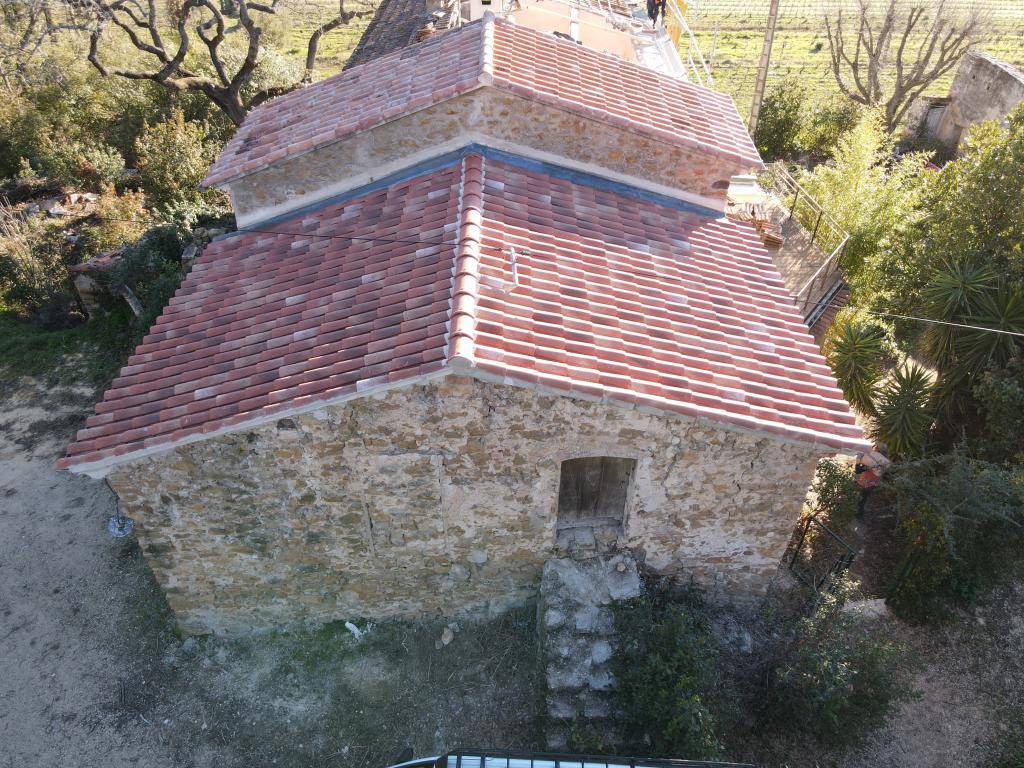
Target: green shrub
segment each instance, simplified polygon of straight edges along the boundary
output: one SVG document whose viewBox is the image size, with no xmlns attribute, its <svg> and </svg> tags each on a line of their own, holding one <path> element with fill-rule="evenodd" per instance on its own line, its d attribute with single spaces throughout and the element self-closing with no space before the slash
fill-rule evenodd
<svg viewBox="0 0 1024 768">
<path fill-rule="evenodd" d="M 97 191 L 104 185 L 115 185 L 120 179 L 124 170 L 124 160 L 117 150 L 102 143 L 86 143 L 73 140 L 61 140 L 48 135 L 41 138 L 33 168 L 42 176 L 74 188 L 84 188 Z"/>
<path fill-rule="evenodd" d="M 817 103 L 804 111 L 797 140 L 799 147 L 810 155 L 813 161 L 822 162 L 833 156 L 843 136 L 853 129 L 859 120 L 860 114 L 857 104 L 845 98 L 835 98 Z"/>
<path fill-rule="evenodd" d="M 778 730 L 797 728 L 812 732 L 823 744 L 840 745 L 852 742 L 868 729 L 881 723 L 894 704 L 909 697 L 911 692 L 902 682 L 899 668 L 903 655 L 902 650 L 879 633 L 860 626 L 839 608 L 849 589 L 848 585 L 839 595 L 827 594 L 811 616 L 800 621 L 776 659 L 769 664 L 767 693 L 764 710 L 765 723 Z"/>
<path fill-rule="evenodd" d="M 142 186 L 155 206 L 162 207 L 184 202 L 194 203 L 221 197 L 219 192 L 204 192 L 199 186 L 218 148 L 208 141 L 206 124 L 186 121 L 183 111 L 176 108 L 165 122 L 145 125 L 135 145 Z"/>
<path fill-rule="evenodd" d="M 719 755 L 721 748 L 716 733 L 716 719 L 704 701 L 715 683 L 716 649 L 709 633 L 699 616 L 654 594 L 649 594 L 620 607 L 616 614 L 616 628 L 621 641 L 611 661 L 617 684 L 615 695 L 623 716 L 623 734 L 630 749 L 658 757 L 675 757 L 693 759 L 712 759 Z"/>
<path fill-rule="evenodd" d="M 931 405 L 933 387 L 932 376 L 919 365 L 911 363 L 895 370 L 890 378 L 878 391 L 875 398 L 875 416 L 871 431 L 872 438 L 877 442 L 885 443 L 893 459 L 919 458 L 924 452 L 928 433 L 934 421 Z"/>
<path fill-rule="evenodd" d="M 824 458 L 819 461 L 811 488 L 815 498 L 813 511 L 824 518 L 834 530 L 842 530 L 852 521 L 857 512 L 861 488 L 857 483 L 853 469 L 849 464 L 833 458 Z"/>
<path fill-rule="evenodd" d="M 122 285 L 129 288 L 139 300 L 143 308 L 143 316 L 137 321 L 140 336 L 158 316 L 179 286 L 183 275 L 180 258 L 187 239 L 186 232 L 176 225 L 166 224 L 150 228 L 136 241 L 123 249 L 117 266 L 100 276 L 101 281 L 114 296 Z"/>
<path fill-rule="evenodd" d="M 60 227 L 54 222 L 36 218 L 24 220 L 5 207 L 0 207 L 0 307 L 23 318 L 31 318 L 45 327 L 54 328 L 66 327 L 71 321 L 70 314 L 74 295 L 67 268 L 71 262 L 71 247 Z"/>
<path fill-rule="evenodd" d="M 924 170 L 927 158 L 921 155 L 906 155 L 894 161 L 891 156 L 893 144 L 883 129 L 876 114 L 870 112 L 861 116 L 853 129 L 844 134 L 837 144 L 833 161 L 816 166 L 813 171 L 800 174 L 799 181 L 804 187 L 850 236 L 843 253 L 841 266 L 856 295 L 864 291 L 862 275 L 903 231 L 913 226 L 919 218 L 917 206 L 929 176 Z M 799 213 L 805 226 L 813 227 L 813 212 L 809 208 Z M 884 273 L 878 275 L 878 288 L 883 287 Z"/>
<path fill-rule="evenodd" d="M 982 421 L 981 430 L 974 449 L 979 456 L 996 462 L 1009 461 L 1024 465 L 1024 360 L 1017 359 L 1000 368 L 990 369 L 979 376 L 974 388 L 974 394 Z"/>
<path fill-rule="evenodd" d="M 777 84 L 766 94 L 759 113 L 757 125 L 753 136 L 755 145 L 766 162 L 789 158 L 795 155 L 800 149 L 798 138 L 802 129 L 802 112 L 807 93 L 798 81 L 787 79 Z"/>
<path fill-rule="evenodd" d="M 844 310 L 838 314 L 827 334 L 823 347 L 826 358 L 846 399 L 864 414 L 874 414 L 874 389 L 883 374 L 888 350 L 886 327 L 872 317 L 852 310 Z"/>
<path fill-rule="evenodd" d="M 118 195 L 112 187 L 104 185 L 101 189 L 90 220 L 80 228 L 78 240 L 78 256 L 80 261 L 86 260 L 100 253 L 118 248 L 137 239 L 147 229 L 150 219 L 142 193 L 135 191 L 127 191 L 122 195 Z"/>
<path fill-rule="evenodd" d="M 897 531 L 904 550 L 903 560 L 890 591 L 889 602 L 899 615 L 917 621 L 943 618 L 951 605 L 969 603 L 1000 576 L 1007 564 L 1015 559 L 1024 545 L 1024 468 L 1018 465 L 1005 466 L 970 458 L 961 453 L 952 453 L 931 459 L 895 465 L 886 476 L 885 486 L 894 494 L 897 517 Z"/>
</svg>

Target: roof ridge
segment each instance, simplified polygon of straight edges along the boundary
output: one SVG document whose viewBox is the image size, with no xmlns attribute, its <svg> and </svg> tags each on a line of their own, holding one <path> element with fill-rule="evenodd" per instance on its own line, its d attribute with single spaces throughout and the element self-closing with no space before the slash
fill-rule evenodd
<svg viewBox="0 0 1024 768">
<path fill-rule="evenodd" d="M 482 51 L 481 70 L 479 80 L 482 85 L 492 85 L 494 81 L 494 33 L 496 18 L 494 12 L 487 10 L 481 20 L 483 25 L 482 34 Z"/>
<path fill-rule="evenodd" d="M 484 158 L 480 153 L 470 153 L 462 160 L 462 175 L 459 193 L 459 231 L 454 264 L 449 337 L 446 359 L 450 367 L 461 370 L 474 366 L 474 351 L 476 332 L 476 311 L 479 287 L 480 245 L 482 237 Z"/>
</svg>

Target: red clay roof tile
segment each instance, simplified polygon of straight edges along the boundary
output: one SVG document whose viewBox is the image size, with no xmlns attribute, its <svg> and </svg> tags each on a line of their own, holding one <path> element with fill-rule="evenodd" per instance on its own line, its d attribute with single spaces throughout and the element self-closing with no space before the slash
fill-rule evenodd
<svg viewBox="0 0 1024 768">
<path fill-rule="evenodd" d="M 837 448 L 860 449 L 867 444 L 754 227 L 685 205 L 598 187 L 509 159 L 486 159 L 475 152 L 451 165 L 274 224 L 279 236 L 245 231 L 210 245 L 88 421 L 60 466 L 79 466 L 243 424 L 274 413 L 440 369 L 459 356 L 466 367 L 515 383 L 534 383 L 566 392 L 701 417 Z M 424 214 L 445 221 L 438 240 L 420 242 L 418 224 Z M 291 247 L 313 230 L 331 237 L 309 246 Z M 511 246 L 517 250 L 515 283 L 510 260 Z"/>
<path fill-rule="evenodd" d="M 756 166 L 762 162 L 729 96 L 500 18 L 487 17 L 341 73 L 257 107 L 248 116 L 209 171 L 204 184 L 219 185 L 397 117 L 408 114 L 483 85 L 490 85 L 668 141 L 722 154 Z"/>
</svg>

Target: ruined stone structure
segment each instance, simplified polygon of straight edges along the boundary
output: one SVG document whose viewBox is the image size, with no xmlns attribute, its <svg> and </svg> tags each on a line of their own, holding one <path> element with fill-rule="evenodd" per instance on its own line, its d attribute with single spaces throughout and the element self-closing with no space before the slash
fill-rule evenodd
<svg viewBox="0 0 1024 768">
<path fill-rule="evenodd" d="M 1017 106 L 1024 101 L 1024 71 L 983 51 L 976 50 L 967 52 L 960 64 L 946 97 L 923 97 L 914 104 L 907 117 L 905 133 L 908 137 L 935 139 L 955 149 L 966 136 L 971 126 L 989 120 L 1002 120 Z"/>
<path fill-rule="evenodd" d="M 242 229 L 211 242 L 68 451 L 60 466 L 109 480 L 180 622 L 189 631 L 241 632 L 301 620 L 493 612 L 535 598 L 545 562 L 554 557 L 613 557 L 626 550 L 647 569 L 703 584 L 712 595 L 749 600 L 763 593 L 778 565 L 819 457 L 866 444 L 754 225 L 723 216 L 728 178 L 761 163 L 730 99 L 708 89 L 490 14 L 263 105 L 249 116 L 206 179 L 230 191 Z"/>
</svg>

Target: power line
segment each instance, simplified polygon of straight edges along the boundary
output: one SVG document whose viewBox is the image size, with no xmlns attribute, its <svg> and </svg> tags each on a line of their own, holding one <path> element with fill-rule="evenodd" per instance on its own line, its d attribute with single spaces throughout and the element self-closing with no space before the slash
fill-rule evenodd
<svg viewBox="0 0 1024 768">
<path fill-rule="evenodd" d="M 852 306 L 857 311 L 876 316 L 887 317 L 936 324 L 978 331 L 997 333 L 1011 336 L 1024 338 L 1024 333 L 989 327 L 939 320 L 931 318 L 925 318 L 892 313 L 888 313 L 865 309 L 860 307 Z M 827 303 L 826 308 L 832 308 L 841 309 L 849 305 L 833 301 Z"/>
</svg>

